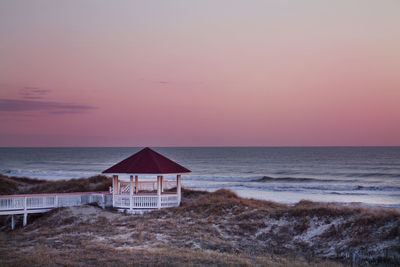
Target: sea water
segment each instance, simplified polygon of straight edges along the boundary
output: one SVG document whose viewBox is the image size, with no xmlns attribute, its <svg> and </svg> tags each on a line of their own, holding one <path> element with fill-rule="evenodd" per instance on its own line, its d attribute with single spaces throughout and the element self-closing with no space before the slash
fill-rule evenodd
<svg viewBox="0 0 400 267">
<path fill-rule="evenodd" d="M 400 147 L 162 147 L 155 150 L 190 169 L 192 173 L 183 175 L 182 180 L 184 186 L 188 188 L 213 191 L 222 188 L 230 189 L 242 196 L 289 203 L 294 203 L 303 199 L 318 201 L 329 201 L 350 203 L 355 202 L 400 208 Z M 23 176 L 42 179 L 55 180 L 87 177 L 99 174 L 104 170 L 140 150 L 141 148 L 130 147 L 116 148 L 112 147 L 104 148 L 0 148 L 0 173 L 11 176 Z M 166 175 L 167 180 L 175 177 Z M 149 175 L 142 178 L 149 179 Z"/>
</svg>

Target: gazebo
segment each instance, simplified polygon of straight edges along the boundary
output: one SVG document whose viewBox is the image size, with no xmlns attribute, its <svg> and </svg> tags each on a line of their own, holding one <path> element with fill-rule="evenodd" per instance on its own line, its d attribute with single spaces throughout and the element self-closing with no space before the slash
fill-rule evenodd
<svg viewBox="0 0 400 267">
<path fill-rule="evenodd" d="M 112 181 L 112 189 L 113 207 L 131 212 L 141 211 L 179 206 L 181 201 L 181 174 L 191 172 L 190 170 L 182 166 L 151 149 L 147 147 L 125 159 L 104 171 L 102 173 L 113 174 Z M 157 175 L 157 181 L 143 181 L 139 182 L 139 174 L 146 175 Z M 118 174 L 128 174 L 130 178 L 129 182 L 119 180 Z M 163 180 L 166 174 L 172 174 L 176 175 L 176 181 Z"/>
</svg>

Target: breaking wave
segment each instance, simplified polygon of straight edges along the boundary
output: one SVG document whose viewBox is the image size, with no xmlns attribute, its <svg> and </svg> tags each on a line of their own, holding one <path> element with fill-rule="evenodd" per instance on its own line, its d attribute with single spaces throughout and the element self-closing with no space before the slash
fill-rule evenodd
<svg viewBox="0 0 400 267">
<path fill-rule="evenodd" d="M 400 174 L 394 173 L 382 173 L 377 172 L 373 173 L 349 173 L 345 175 L 348 177 L 383 177 L 396 178 L 400 178 Z"/>
<path fill-rule="evenodd" d="M 277 178 L 266 176 L 264 176 L 264 177 L 256 179 L 250 180 L 253 182 L 356 182 L 359 180 L 350 180 L 328 179 L 306 178 L 296 177 L 283 177 Z"/>
<path fill-rule="evenodd" d="M 352 190 L 359 190 L 376 191 L 400 191 L 400 186 L 363 186 L 359 185 Z"/>
</svg>

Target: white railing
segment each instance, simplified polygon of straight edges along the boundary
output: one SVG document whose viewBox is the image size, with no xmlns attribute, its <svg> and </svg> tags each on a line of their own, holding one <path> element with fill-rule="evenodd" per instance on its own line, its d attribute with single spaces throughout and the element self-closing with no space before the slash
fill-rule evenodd
<svg viewBox="0 0 400 267">
<path fill-rule="evenodd" d="M 33 197 L 26 197 L 26 207 L 27 209 L 48 208 L 52 208 L 56 206 L 57 206 L 57 201 L 56 196 L 37 196 Z"/>
<path fill-rule="evenodd" d="M 152 195 L 150 196 L 132 196 L 132 208 L 149 208 L 149 209 L 153 208 L 157 208 L 158 198 L 157 196 Z M 115 195 L 114 198 L 114 207 L 123 208 L 130 208 L 130 196 L 122 195 Z"/>
<path fill-rule="evenodd" d="M 20 209 L 24 209 L 25 198 L 23 197 L 13 197 L 9 198 L 0 198 L 0 210 L 9 210 Z"/>
<path fill-rule="evenodd" d="M 43 210 L 61 207 L 78 206 L 87 204 L 92 203 L 97 203 L 103 206 L 105 203 L 105 194 L 101 193 L 69 193 L 64 194 L 46 194 L 28 195 L 24 196 L 18 195 L 14 196 L 12 195 L 4 196 L 0 196 L 0 214 L 22 213 L 31 212 L 37 210 Z"/>
<path fill-rule="evenodd" d="M 40 213 L 48 211 L 54 208 L 85 205 L 91 203 L 96 203 L 104 208 L 110 200 L 110 193 L 92 192 L 88 192 L 86 193 L 44 194 L 28 195 L 0 195 L 0 215 L 12 215 L 11 224 L 11 229 L 15 229 L 15 222 L 14 215 L 23 214 L 23 226 L 27 225 L 28 213 Z M 113 195 L 113 206 L 117 208 L 127 209 L 132 212 L 134 209 L 144 211 L 153 209 L 179 206 L 180 203 L 178 193 L 167 193 L 160 195 L 151 194 L 131 195 Z"/>
<path fill-rule="evenodd" d="M 156 191 L 157 189 L 157 182 L 155 181 L 141 181 L 143 182 L 138 182 L 138 191 Z M 130 182 L 120 181 L 120 194 L 129 194 L 130 190 Z M 176 181 L 170 181 L 164 180 L 163 185 L 164 190 L 168 190 L 173 188 L 177 186 Z M 135 192 L 135 182 L 133 182 L 133 192 Z"/>
<path fill-rule="evenodd" d="M 96 203 L 104 208 L 106 204 L 106 193 L 90 193 L 50 194 L 24 195 L 16 195 L 0 196 L 0 215 L 29 213 L 36 212 L 43 212 L 54 208 L 63 207 L 78 206 L 92 203 Z M 179 206 L 179 199 L 177 193 L 164 193 L 159 196 L 155 194 L 148 194 L 132 195 L 132 202 L 130 196 L 125 194 L 114 196 L 114 207 L 128 209 L 151 209 L 171 207 Z"/>
<path fill-rule="evenodd" d="M 89 198 L 88 203 L 95 203 L 104 208 L 106 204 L 105 199 L 105 195 L 103 194 L 93 194 L 89 195 Z"/>
<path fill-rule="evenodd" d="M 162 195 L 161 198 L 161 207 L 163 208 L 168 207 L 172 207 L 179 206 L 178 195 Z"/>
<path fill-rule="evenodd" d="M 158 208 L 158 195 L 132 195 L 132 205 L 131 207 L 130 196 L 128 195 L 114 195 L 114 207 L 120 208 L 124 208 L 128 209 L 132 207 L 132 209 L 151 209 Z M 170 207 L 174 207 L 179 205 L 178 196 L 177 194 L 172 194 L 168 195 L 160 195 L 160 208 Z"/>
<path fill-rule="evenodd" d="M 84 201 L 84 200 L 82 197 L 85 195 L 60 195 L 62 196 L 58 196 L 58 203 L 57 207 L 62 207 L 77 206 L 81 205 L 88 204 L 88 201 Z"/>
<path fill-rule="evenodd" d="M 133 202 L 133 208 L 157 208 L 157 203 L 158 197 L 156 196 L 137 196 L 132 198 Z"/>
</svg>

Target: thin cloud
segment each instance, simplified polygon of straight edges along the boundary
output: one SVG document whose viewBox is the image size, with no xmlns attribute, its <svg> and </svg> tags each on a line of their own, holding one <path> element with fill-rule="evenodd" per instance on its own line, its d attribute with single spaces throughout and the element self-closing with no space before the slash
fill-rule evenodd
<svg viewBox="0 0 400 267">
<path fill-rule="evenodd" d="M 193 85 L 200 85 L 205 83 L 201 81 L 171 81 L 163 80 L 159 80 L 154 82 L 163 85 L 186 85 L 184 86 Z"/>
<path fill-rule="evenodd" d="M 0 111 L 5 112 L 26 112 L 43 111 L 52 114 L 72 114 L 83 113 L 91 110 L 96 109 L 96 107 L 85 105 L 71 104 L 59 102 L 47 101 L 26 100 L 6 99 L 0 99 Z"/>
<path fill-rule="evenodd" d="M 51 90 L 37 87 L 30 87 L 28 86 L 21 89 L 20 92 L 21 97 L 25 99 L 41 99 L 43 98 L 51 92 Z"/>
</svg>

